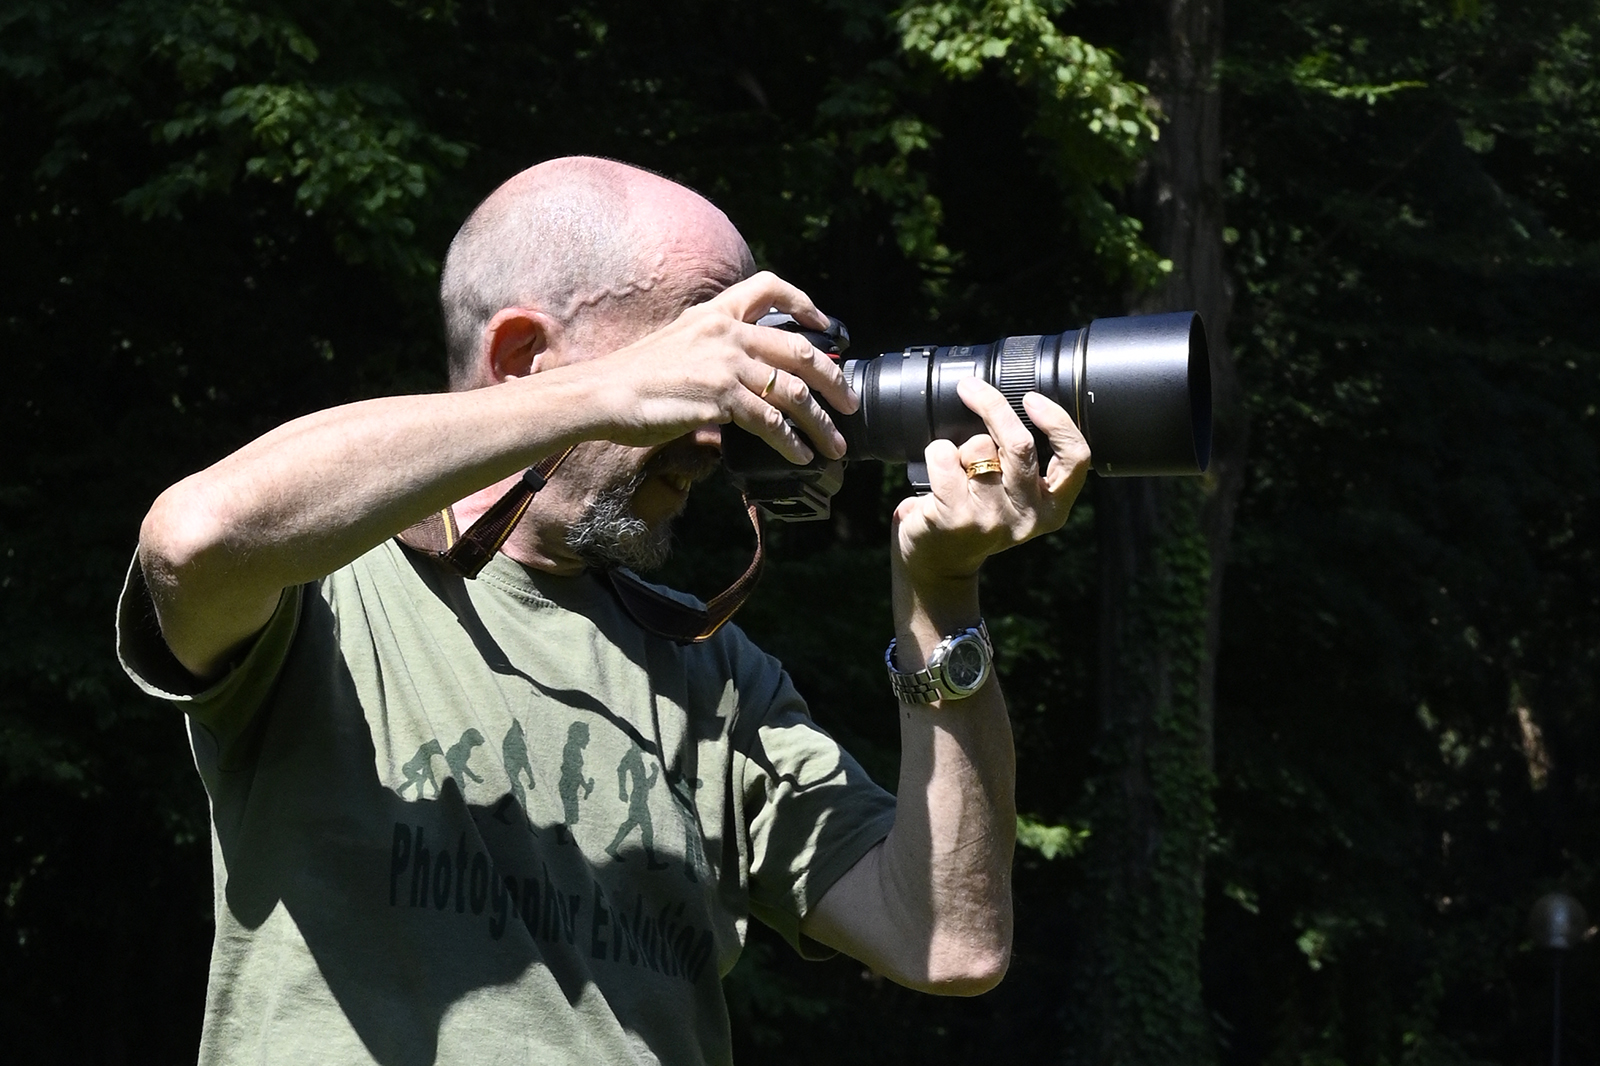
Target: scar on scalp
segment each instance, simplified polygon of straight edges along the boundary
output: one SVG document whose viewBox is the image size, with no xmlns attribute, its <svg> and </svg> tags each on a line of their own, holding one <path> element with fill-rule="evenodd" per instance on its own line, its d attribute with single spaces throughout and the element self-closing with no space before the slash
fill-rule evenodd
<svg viewBox="0 0 1600 1066">
<path fill-rule="evenodd" d="M 667 257 L 664 252 L 658 251 L 640 264 L 641 276 L 619 283 L 603 285 L 585 292 L 574 293 L 565 310 L 565 317 L 569 319 L 584 310 L 591 310 L 610 300 L 622 300 L 638 294 L 651 292 L 660 286 L 667 278 Z"/>
</svg>

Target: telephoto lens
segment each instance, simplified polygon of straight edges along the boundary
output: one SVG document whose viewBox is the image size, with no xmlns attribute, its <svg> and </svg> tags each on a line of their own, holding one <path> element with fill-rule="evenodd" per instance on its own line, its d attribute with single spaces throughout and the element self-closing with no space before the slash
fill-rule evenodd
<svg viewBox="0 0 1600 1066">
<path fill-rule="evenodd" d="M 1200 315 L 1188 311 L 1094 320 L 1086 327 L 1057 334 L 1005 337 L 988 344 L 912 347 L 866 359 L 844 359 L 850 338 L 842 323 L 832 318 L 827 332 L 806 330 L 787 314 L 768 315 L 759 323 L 804 334 L 818 348 L 841 360 L 841 371 L 862 400 L 858 412 L 847 416 L 825 407 L 847 442 L 847 459 L 873 459 L 907 464 L 909 481 L 920 491 L 929 487 L 923 452 L 934 438 L 962 442 L 987 428 L 960 399 L 955 384 L 964 377 L 979 377 L 998 388 L 1037 439 L 1042 468 L 1050 455 L 1049 442 L 1023 411 L 1022 396 L 1038 391 L 1062 406 L 1085 435 L 1095 472 L 1108 477 L 1203 474 L 1209 463 L 1212 431 L 1209 351 Z M 771 517 L 788 522 L 828 517 L 830 496 L 842 485 L 843 464 L 818 457 L 806 466 L 794 466 L 754 435 L 731 425 L 723 429 L 724 465 L 734 482 Z"/>
<path fill-rule="evenodd" d="M 1089 443 L 1094 471 L 1105 477 L 1200 474 L 1208 466 L 1211 440 L 1211 405 L 1209 357 L 1203 324 L 1195 311 L 1096 320 L 1084 328 L 1054 335 L 1005 337 L 988 344 L 912 348 L 866 360 L 845 360 L 842 370 L 863 401 L 857 414 L 836 417 L 853 458 L 871 458 L 921 465 L 924 448 L 935 438 L 959 442 L 986 430 L 980 418 L 958 398 L 956 382 L 976 375 L 1001 390 L 1044 449 L 1049 445 L 1022 409 L 1022 395 L 1036 390 L 1064 407 Z M 926 483 L 913 471 L 913 483 Z"/>
</svg>

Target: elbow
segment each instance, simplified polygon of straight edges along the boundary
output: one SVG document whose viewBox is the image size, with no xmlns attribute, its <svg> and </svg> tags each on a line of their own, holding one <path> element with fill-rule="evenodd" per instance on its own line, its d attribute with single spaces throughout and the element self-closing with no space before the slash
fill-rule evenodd
<svg viewBox="0 0 1600 1066">
<path fill-rule="evenodd" d="M 1012 927 L 1008 907 L 985 922 L 967 925 L 959 930 L 947 928 L 933 937 L 922 956 L 922 965 L 916 968 L 916 980 L 903 982 L 918 990 L 934 995 L 968 997 L 981 995 L 994 989 L 1007 974 L 1012 954 Z"/>
<path fill-rule="evenodd" d="M 191 478 L 169 488 L 157 498 L 141 524 L 139 539 L 139 560 L 147 581 L 154 587 L 163 588 L 191 584 L 215 566 L 227 543 L 228 526 L 203 492 L 192 485 Z"/>
<path fill-rule="evenodd" d="M 938 965 L 932 967 L 922 991 L 941 996 L 970 997 L 981 995 L 990 991 L 1000 984 L 1008 970 L 1011 957 L 1011 946 L 1008 939 L 1002 942 L 962 951 L 958 957 L 939 961 Z"/>
<path fill-rule="evenodd" d="M 914 955 L 905 958 L 917 979 L 912 987 L 934 995 L 968 997 L 985 994 L 999 985 L 1007 973 L 1012 959 L 1014 919 L 1008 881 L 974 898 L 967 898 L 943 909 L 936 921 L 918 935 L 908 935 L 901 943 L 918 945 Z"/>
</svg>

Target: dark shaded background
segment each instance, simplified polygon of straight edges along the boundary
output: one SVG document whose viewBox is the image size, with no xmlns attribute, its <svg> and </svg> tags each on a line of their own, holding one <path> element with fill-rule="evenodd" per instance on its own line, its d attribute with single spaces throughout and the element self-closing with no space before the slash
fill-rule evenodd
<svg viewBox="0 0 1600 1066">
<path fill-rule="evenodd" d="M 0 335 L 7 371 L 0 480 L 0 1043 L 9 1062 L 190 1062 L 197 1040 L 211 923 L 205 802 L 172 710 L 138 697 L 111 656 L 112 607 L 146 506 L 162 487 L 292 416 L 353 398 L 443 385 L 436 265 L 458 221 L 504 177 L 541 158 L 582 151 L 642 163 L 704 190 L 740 224 L 759 256 L 849 323 L 859 351 L 1064 329 L 1122 310 L 1152 274 L 1152 255 L 1117 235 L 1148 135 L 1140 90 L 1153 7 L 1110 0 L 912 5 L 995 45 L 965 67 L 907 37 L 892 5 L 826 0 L 668 4 L 249 0 L 14 0 L 0 8 Z M 1206 862 L 1202 980 L 1218 1063 L 1536 1063 L 1549 1059 L 1550 962 L 1523 930 L 1529 905 L 1558 886 L 1600 911 L 1595 668 L 1600 641 L 1596 155 L 1600 93 L 1593 72 L 1600 3 L 1409 0 L 1234 0 L 1227 6 L 1223 145 L 1234 349 L 1252 416 L 1250 467 L 1227 574 L 1215 726 L 1214 835 Z M 1019 733 L 1021 807 L 1061 849 L 1019 848 L 1017 958 L 999 990 L 973 1001 L 935 1001 L 886 984 L 847 960 L 805 966 L 761 931 L 728 986 L 744 1061 L 910 1063 L 1069 1059 L 1068 1033 L 1097 1027 L 1068 982 L 1092 860 L 1076 851 L 1089 823 L 1098 594 L 1092 485 L 1067 530 L 990 566 L 985 593 Z M 879 663 L 888 623 L 883 539 L 900 472 L 857 465 L 827 525 L 777 530 L 774 566 L 740 623 L 786 662 L 827 726 L 892 782 L 896 739 Z M 747 550 L 728 490 L 713 487 L 686 518 L 670 579 L 704 594 L 737 573 Z M 1600 1063 L 1600 963 L 1586 944 L 1567 961 L 1567 1063 Z M 1115 51 L 1056 88 L 1040 25 Z"/>
</svg>

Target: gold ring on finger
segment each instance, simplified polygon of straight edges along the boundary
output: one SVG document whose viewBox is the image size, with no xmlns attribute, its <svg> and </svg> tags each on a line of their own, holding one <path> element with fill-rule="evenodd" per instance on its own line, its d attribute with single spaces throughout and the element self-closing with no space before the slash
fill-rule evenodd
<svg viewBox="0 0 1600 1066">
<path fill-rule="evenodd" d="M 1002 472 L 1002 465 L 999 459 L 983 459 L 975 462 L 966 468 L 966 475 L 970 479 L 986 474 Z"/>
<path fill-rule="evenodd" d="M 770 378 L 759 394 L 759 398 L 765 400 L 772 392 L 778 380 L 779 372 L 777 368 L 773 368 Z"/>
</svg>

